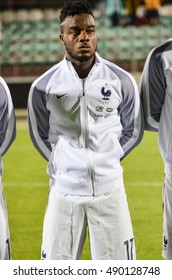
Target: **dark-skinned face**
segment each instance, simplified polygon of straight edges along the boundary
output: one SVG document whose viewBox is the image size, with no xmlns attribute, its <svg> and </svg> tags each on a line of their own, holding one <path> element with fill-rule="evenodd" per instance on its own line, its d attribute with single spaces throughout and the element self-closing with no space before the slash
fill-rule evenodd
<svg viewBox="0 0 172 280">
<path fill-rule="evenodd" d="M 75 64 L 92 61 L 97 47 L 97 40 L 95 22 L 94 18 L 91 15 L 83 13 L 83 14 L 72 16 L 67 17 L 61 25 L 61 28 L 62 32 L 60 35 L 60 39 L 63 44 L 64 44 L 66 52 L 67 59 L 71 61 L 71 62 Z"/>
</svg>

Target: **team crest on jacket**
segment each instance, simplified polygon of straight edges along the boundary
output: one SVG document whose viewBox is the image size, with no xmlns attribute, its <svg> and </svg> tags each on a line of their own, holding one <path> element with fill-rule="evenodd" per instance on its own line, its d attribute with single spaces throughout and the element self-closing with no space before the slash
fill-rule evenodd
<svg viewBox="0 0 172 280">
<path fill-rule="evenodd" d="M 101 99 L 105 100 L 109 100 L 111 95 L 111 89 L 110 91 L 107 87 L 108 84 L 106 84 L 103 88 L 102 86 L 101 92 L 103 96 L 103 98 Z"/>
</svg>

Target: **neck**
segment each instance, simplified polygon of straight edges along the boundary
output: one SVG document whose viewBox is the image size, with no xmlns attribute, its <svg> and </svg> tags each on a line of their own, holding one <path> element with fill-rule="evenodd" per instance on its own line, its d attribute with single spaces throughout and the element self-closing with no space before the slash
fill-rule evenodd
<svg viewBox="0 0 172 280">
<path fill-rule="evenodd" d="M 93 64 L 88 67 L 84 68 L 86 67 L 82 67 L 75 64 L 72 65 L 74 66 L 76 73 L 77 71 L 78 76 L 82 79 L 87 77 L 93 65 Z"/>
<path fill-rule="evenodd" d="M 95 62 L 95 58 L 94 57 L 90 60 L 85 62 L 80 62 L 76 61 L 78 62 L 71 61 L 74 68 L 80 78 L 83 79 L 87 77 Z"/>
</svg>

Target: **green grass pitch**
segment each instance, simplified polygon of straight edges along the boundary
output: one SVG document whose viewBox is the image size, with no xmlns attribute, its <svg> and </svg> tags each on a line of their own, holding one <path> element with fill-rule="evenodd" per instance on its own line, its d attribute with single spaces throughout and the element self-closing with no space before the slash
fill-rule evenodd
<svg viewBox="0 0 172 280">
<path fill-rule="evenodd" d="M 12 258 L 15 260 L 39 260 L 42 234 L 42 226 L 48 193 L 48 177 L 46 174 L 46 168 L 47 162 L 41 157 L 33 146 L 29 137 L 26 123 L 24 124 L 21 123 L 17 125 L 17 137 L 10 149 L 3 159 L 5 169 L 3 177 L 4 191 L 8 208 L 12 248 Z M 122 163 L 124 170 L 124 174 L 125 186 L 128 198 L 129 206 L 133 223 L 135 238 L 137 255 L 137 259 L 144 260 L 161 260 L 161 242 L 162 220 L 162 205 L 161 201 L 162 193 L 163 171 L 163 164 L 157 146 L 157 133 L 146 132 L 140 145 L 125 158 Z M 82 259 L 90 259 L 89 246 L 88 237 L 84 249 Z"/>
</svg>

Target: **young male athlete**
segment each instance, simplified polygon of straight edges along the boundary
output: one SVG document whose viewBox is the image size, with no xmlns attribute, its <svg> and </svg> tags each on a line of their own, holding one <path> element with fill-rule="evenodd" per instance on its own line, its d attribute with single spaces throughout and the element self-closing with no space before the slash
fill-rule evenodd
<svg viewBox="0 0 172 280">
<path fill-rule="evenodd" d="M 160 45 L 155 47 L 150 53 L 146 61 L 141 79 L 140 87 L 141 95 L 143 101 L 143 105 L 145 117 L 145 129 L 158 132 L 159 142 L 158 140 L 159 148 L 164 164 L 164 172 L 165 174 L 163 192 L 163 234 L 162 238 L 163 246 L 162 254 L 164 258 L 168 259 L 172 259 L 172 124 L 171 126 L 172 120 L 172 38 Z"/>
<path fill-rule="evenodd" d="M 5 154 L 15 138 L 16 131 L 15 120 L 14 110 L 13 106 L 9 89 L 7 85 L 4 80 L 0 76 L 0 260 L 7 260 L 11 259 L 10 244 L 10 237 L 8 219 L 7 209 L 3 191 L 2 181 L 3 165 L 2 160 L 2 156 Z"/>
<path fill-rule="evenodd" d="M 49 161 L 47 171 L 50 178 L 50 189 L 47 207 L 44 220 L 42 247 L 42 259 L 80 259 L 86 235 L 86 229 L 88 225 L 91 253 L 92 259 L 135 259 L 135 246 L 131 221 L 123 181 L 123 171 L 119 161 L 124 157 L 140 142 L 142 135 L 142 120 L 140 110 L 140 102 L 138 90 L 135 81 L 130 74 L 103 58 L 96 52 L 97 42 L 95 20 L 89 5 L 86 1 L 68 1 L 60 12 L 60 26 L 61 30 L 60 39 L 65 49 L 65 56 L 63 60 L 55 65 L 32 84 L 29 95 L 28 106 L 28 112 L 30 133 L 33 143 L 43 157 Z"/>
</svg>

